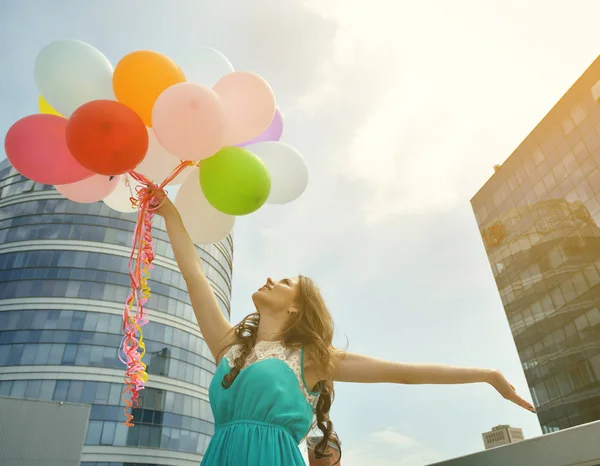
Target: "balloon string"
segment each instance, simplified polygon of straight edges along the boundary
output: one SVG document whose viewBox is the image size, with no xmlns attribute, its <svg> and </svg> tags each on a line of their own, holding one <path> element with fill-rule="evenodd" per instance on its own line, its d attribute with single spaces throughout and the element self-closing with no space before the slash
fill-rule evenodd
<svg viewBox="0 0 600 466">
<path fill-rule="evenodd" d="M 133 426 L 133 414 L 129 411 L 138 407 L 140 392 L 148 381 L 147 366 L 142 360 L 146 352 L 146 347 L 143 337 L 142 327 L 148 323 L 147 313 L 144 307 L 151 295 L 151 290 L 148 281 L 155 257 L 152 233 L 152 225 L 155 211 L 159 208 L 164 200 L 159 205 L 158 192 L 164 192 L 164 187 L 188 167 L 196 165 L 194 161 L 182 161 L 160 185 L 154 183 L 143 175 L 133 171 L 128 172 L 129 178 L 139 183 L 130 199 L 138 214 L 132 241 L 129 263 L 130 293 L 126 300 L 123 316 L 123 336 L 120 347 L 119 358 L 127 368 L 124 379 L 126 386 L 122 394 L 122 398 L 126 406 L 124 410 L 126 419 L 125 425 L 129 427 Z"/>
</svg>

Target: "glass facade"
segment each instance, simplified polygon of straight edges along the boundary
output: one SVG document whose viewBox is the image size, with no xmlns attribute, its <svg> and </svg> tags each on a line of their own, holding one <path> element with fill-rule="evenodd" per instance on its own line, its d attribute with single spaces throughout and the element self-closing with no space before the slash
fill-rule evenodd
<svg viewBox="0 0 600 466">
<path fill-rule="evenodd" d="M 543 432 L 548 433 L 600 419 L 600 106 L 592 97 L 591 88 L 600 78 L 600 57 L 591 66 L 509 158 L 471 201 L 496 282 L 529 386 Z"/>
<path fill-rule="evenodd" d="M 145 358 L 150 381 L 141 393 L 139 408 L 132 410 L 135 427 L 125 428 L 122 399 L 124 366 L 117 357 L 122 335 L 122 310 L 129 291 L 128 262 L 136 215 L 116 213 L 102 203 L 78 204 L 66 200 L 50 186 L 39 185 L 20 176 L 5 160 L 0 165 L 0 396 L 83 403 L 92 405 L 81 465 L 151 465 L 146 461 L 136 461 L 136 452 L 143 448 L 162 449 L 161 458 L 172 456 L 173 460 L 187 454 L 187 461 L 200 461 L 215 428 L 206 391 L 216 367 L 198 328 L 181 275 L 174 260 L 162 219 L 156 216 L 153 231 L 157 255 L 149 282 L 153 293 L 148 304 L 150 323 L 143 328 L 147 351 Z M 232 269 L 233 242 L 230 236 L 218 244 L 197 248 L 224 315 L 229 316 Z M 110 461 L 99 462 L 92 456 L 86 456 L 86 448 L 92 448 L 96 455 L 101 447 L 106 447 Z M 151 466 L 161 466 L 159 460 Z"/>
</svg>

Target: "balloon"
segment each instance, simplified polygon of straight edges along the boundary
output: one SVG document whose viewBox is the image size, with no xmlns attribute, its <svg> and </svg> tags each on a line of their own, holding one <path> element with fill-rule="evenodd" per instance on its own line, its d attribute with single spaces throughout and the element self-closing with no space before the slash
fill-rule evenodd
<svg viewBox="0 0 600 466">
<path fill-rule="evenodd" d="M 109 195 L 102 200 L 107 206 L 116 211 L 124 213 L 137 213 L 137 208 L 132 206 L 130 198 L 132 197 L 136 197 L 136 190 L 137 182 L 126 174 L 115 178 L 117 178 L 116 188 Z"/>
<path fill-rule="evenodd" d="M 67 119 L 53 115 L 41 114 L 34 114 L 21 119 L 14 123 L 8 131 L 5 138 L 5 149 L 7 157 L 14 168 L 24 176 L 38 183 L 55 185 L 74 183 L 93 176 L 93 172 L 81 166 L 71 154 L 67 146 L 65 135 L 67 124 Z"/>
<path fill-rule="evenodd" d="M 119 61 L 114 71 L 113 80 L 113 87 L 117 100 L 133 109 L 142 119 L 146 126 L 152 127 L 152 109 L 159 95 L 168 88 L 176 84 L 187 81 L 185 76 L 179 67 L 169 58 L 161 54 L 150 51 L 137 51 L 127 55 Z"/>
<path fill-rule="evenodd" d="M 293 147 L 281 142 L 268 141 L 256 143 L 246 148 L 256 154 L 265 164 L 271 177 L 271 191 L 266 203 L 273 204 L 284 204 L 292 201 L 298 198 L 306 189 L 308 182 L 308 169 L 305 161 L 301 154 Z"/>
<path fill-rule="evenodd" d="M 211 156 L 223 147 L 224 127 L 224 114 L 218 95 L 211 89 L 195 83 L 181 83 L 173 86 L 164 91 L 157 99 L 152 114 L 154 132 L 163 147 L 173 154 L 184 160 L 200 160 Z"/>
<path fill-rule="evenodd" d="M 242 147 L 246 147 L 252 144 L 264 141 L 279 141 L 282 135 L 283 131 L 283 119 L 280 110 L 276 108 L 275 114 L 271 123 L 267 129 L 260 135 L 253 139 L 244 143 L 238 144 L 236 146 Z"/>
<path fill-rule="evenodd" d="M 135 171 L 145 176 L 159 185 L 179 164 L 180 160 L 166 150 L 158 141 L 152 129 L 148 129 L 149 145 L 147 153 L 144 159 L 135 169 Z M 181 172 L 175 179 L 166 186 L 182 184 L 190 175 L 192 171 L 191 167 Z"/>
<path fill-rule="evenodd" d="M 181 61 L 181 67 L 185 72 L 186 76 L 190 82 L 194 82 L 209 87 L 214 86 L 220 78 L 234 71 L 234 67 L 222 53 L 210 47 L 200 47 L 188 53 L 185 58 Z"/>
<path fill-rule="evenodd" d="M 226 126 L 225 145 L 238 144 L 258 136 L 265 131 L 273 120 L 276 107 L 273 91 L 265 80 L 256 74 L 248 72 L 233 72 L 221 78 L 213 88 L 221 99 L 225 110 Z"/>
<path fill-rule="evenodd" d="M 200 167 L 200 182 L 203 193 L 210 204 L 220 212 L 230 215 L 247 215 L 259 209 L 265 202 L 269 195 L 271 184 L 270 176 L 264 163 L 254 154 L 247 149 L 236 147 L 225 147 L 215 155 L 202 161 Z"/>
<path fill-rule="evenodd" d="M 99 100 L 87 103 L 80 107 L 71 117 L 67 126 L 66 138 L 68 146 L 75 159 L 83 166 L 100 175 L 116 175 L 125 173 L 135 168 L 143 160 L 148 148 L 148 132 L 141 119 L 133 110 L 118 102 L 106 100 Z"/>
<path fill-rule="evenodd" d="M 54 115 L 62 117 L 64 116 L 60 114 L 44 99 L 44 97 L 40 95 L 38 99 L 38 107 L 40 111 L 40 113 Z"/>
<path fill-rule="evenodd" d="M 119 176 L 114 176 L 95 175 L 87 179 L 74 183 L 66 185 L 55 185 L 56 190 L 69 200 L 80 203 L 91 203 L 101 201 L 115 190 L 119 181 Z"/>
<path fill-rule="evenodd" d="M 36 59 L 34 69 L 35 81 L 39 90 L 49 104 L 60 114 L 68 117 L 79 107 L 86 102 L 103 99 L 114 100 L 112 85 L 113 68 L 108 59 L 98 50 L 89 44 L 75 40 L 60 40 L 51 43 L 41 50 Z"/>
<path fill-rule="evenodd" d="M 222 240 L 232 231 L 236 217 L 221 213 L 209 204 L 202 192 L 199 182 L 198 168 L 195 168 L 190 176 L 181 187 L 175 199 L 175 204 L 182 218 L 185 227 L 195 244 L 199 245 L 216 243 Z"/>
</svg>

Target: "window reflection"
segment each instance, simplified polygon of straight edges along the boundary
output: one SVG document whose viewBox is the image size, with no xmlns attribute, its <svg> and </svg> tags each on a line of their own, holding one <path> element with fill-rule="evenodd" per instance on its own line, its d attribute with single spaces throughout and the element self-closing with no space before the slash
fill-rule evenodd
<svg viewBox="0 0 600 466">
<path fill-rule="evenodd" d="M 129 292 L 128 258 L 82 251 L 30 251 L 0 254 L 0 299 L 36 296 L 54 296 L 124 302 Z M 188 319 L 194 320 L 184 280 L 181 275 L 163 267 L 157 266 L 153 270 L 149 281 L 152 291 L 152 296 L 148 307 L 166 310 L 177 315 L 187 314 Z M 228 300 L 230 283 L 226 283 L 222 275 L 209 266 L 206 270 L 207 277 L 216 285 L 215 292 L 222 308 L 227 316 L 229 307 Z M 90 267 L 90 261 L 94 262 L 95 268 Z"/>
<path fill-rule="evenodd" d="M 30 204 L 41 206 L 45 213 L 34 210 L 29 211 L 21 206 L 29 207 L 28 203 L 18 204 L 12 208 L 18 211 L 23 210 L 22 215 L 16 215 L 0 219 L 0 230 L 4 242 L 50 239 L 81 240 L 114 244 L 129 247 L 134 226 L 134 222 L 112 217 L 101 217 L 87 210 L 80 214 L 69 213 L 58 215 L 59 205 L 64 200 L 40 200 Z M 223 242 L 215 245 L 207 245 L 197 249 L 202 259 L 218 269 L 230 282 L 231 278 L 232 252 L 231 242 Z M 170 259 L 174 259 L 167 233 L 156 220 L 153 229 L 153 236 L 157 253 Z M 54 203 L 55 209 L 51 209 Z"/>
<path fill-rule="evenodd" d="M 6 311 L 0 313 L 0 335 L 0 345 L 8 343 L 83 343 L 118 347 L 122 335 L 121 331 L 122 316 L 86 311 L 78 311 L 40 310 L 38 311 Z M 171 349 L 173 357 L 204 367 L 208 370 L 214 370 L 214 361 L 203 339 L 185 331 L 155 322 L 150 322 L 144 328 L 144 336 L 153 352 L 167 345 Z M 98 360 L 100 353 L 92 349 L 90 360 Z M 59 351 L 49 353 L 49 361 L 56 361 Z M 29 327 L 32 330 L 17 330 Z M 0 350 L 8 354 L 8 350 Z"/>
<path fill-rule="evenodd" d="M 24 380 L 22 381 L 0 381 L 0 393 L 4 396 L 38 399 L 42 391 L 49 395 L 48 400 L 92 404 L 90 420 L 95 421 L 114 420 L 122 417 L 124 404 L 121 398 L 121 393 L 124 388 L 124 384 L 107 383 L 90 381 L 86 382 L 71 380 Z M 134 420 L 136 424 L 164 426 L 176 428 L 212 435 L 214 430 L 214 423 L 208 401 L 194 397 L 149 387 L 141 392 L 138 408 L 133 409 Z M 98 392 L 109 393 L 110 397 L 98 399 Z"/>
</svg>

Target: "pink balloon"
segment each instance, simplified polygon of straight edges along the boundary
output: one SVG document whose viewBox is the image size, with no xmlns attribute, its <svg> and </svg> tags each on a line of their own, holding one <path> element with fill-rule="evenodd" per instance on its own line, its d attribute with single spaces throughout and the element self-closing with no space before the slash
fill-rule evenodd
<svg viewBox="0 0 600 466">
<path fill-rule="evenodd" d="M 149 145 L 147 153 L 144 159 L 135 169 L 135 171 L 147 177 L 151 180 L 158 184 L 162 183 L 180 163 L 180 159 L 171 154 L 160 144 L 151 128 L 148 131 L 149 141 Z M 182 184 L 192 171 L 191 167 L 184 170 L 171 181 L 167 186 L 172 185 L 177 185 Z"/>
<path fill-rule="evenodd" d="M 47 114 L 35 114 L 23 118 L 14 123 L 9 130 L 5 138 L 5 149 L 7 157 L 14 168 L 25 177 L 39 183 L 57 185 L 74 183 L 90 177 L 95 174 L 83 167 L 73 158 L 66 144 L 66 129 L 68 120 L 58 116 Z"/>
<path fill-rule="evenodd" d="M 226 122 L 225 145 L 233 145 L 246 142 L 260 135 L 269 127 L 274 118 L 276 106 L 274 93 L 266 81 L 254 73 L 240 71 L 227 74 L 216 83 L 213 89 L 221 99 L 225 112 Z"/>
<path fill-rule="evenodd" d="M 55 185 L 56 190 L 69 200 L 79 203 L 91 203 L 101 201 L 115 190 L 118 184 L 119 176 L 95 175 L 87 179 L 75 183 L 64 185 Z"/>
<path fill-rule="evenodd" d="M 219 97 L 213 90 L 201 85 L 187 82 L 174 85 L 165 90 L 158 98 L 153 108 L 152 116 L 153 130 L 160 144 L 173 155 L 185 160 L 199 160 L 207 158 L 213 155 L 223 147 L 224 127 L 224 114 Z"/>
</svg>

